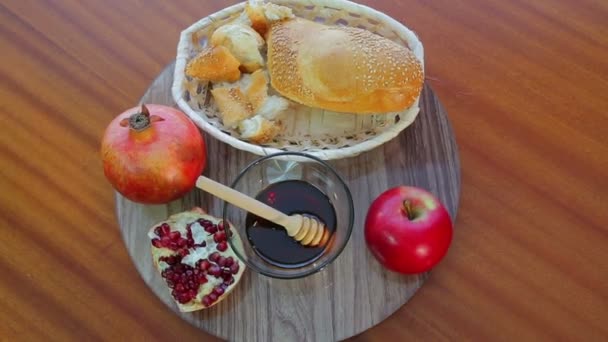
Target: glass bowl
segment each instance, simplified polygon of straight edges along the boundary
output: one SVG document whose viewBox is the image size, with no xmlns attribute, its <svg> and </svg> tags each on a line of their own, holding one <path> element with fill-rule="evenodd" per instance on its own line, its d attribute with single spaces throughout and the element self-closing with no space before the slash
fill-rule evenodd
<svg viewBox="0 0 608 342">
<path fill-rule="evenodd" d="M 318 158 L 299 152 L 281 152 L 257 159 L 243 170 L 237 177 L 231 186 L 235 190 L 258 199 L 288 215 L 299 213 L 306 215 L 311 214 L 329 226 L 329 237 L 322 246 L 312 247 L 304 247 L 292 238 L 288 237 L 286 231 L 279 226 L 274 226 L 266 221 L 266 225 L 256 223 L 255 216 L 229 203 L 224 202 L 223 219 L 231 223 L 241 239 L 228 239 L 230 245 L 238 257 L 254 271 L 273 278 L 290 279 L 305 277 L 321 270 L 337 258 L 347 244 L 353 228 L 354 214 L 353 201 L 350 191 L 344 181 L 330 165 Z"/>
</svg>

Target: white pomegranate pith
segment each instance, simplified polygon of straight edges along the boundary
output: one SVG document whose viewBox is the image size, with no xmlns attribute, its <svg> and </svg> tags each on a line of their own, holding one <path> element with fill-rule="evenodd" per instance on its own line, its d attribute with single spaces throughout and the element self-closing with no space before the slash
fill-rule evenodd
<svg viewBox="0 0 608 342">
<path fill-rule="evenodd" d="M 191 211 L 180 213 L 172 216 L 166 221 L 162 222 L 154 227 L 149 231 L 148 236 L 151 240 L 151 247 L 155 265 L 169 288 L 173 297 L 181 311 L 192 311 L 212 306 L 220 301 L 233 289 L 243 273 L 245 267 L 240 263 L 227 243 L 227 232 L 232 232 L 229 226 L 216 218 L 207 215 L 201 210 L 197 208 Z"/>
</svg>

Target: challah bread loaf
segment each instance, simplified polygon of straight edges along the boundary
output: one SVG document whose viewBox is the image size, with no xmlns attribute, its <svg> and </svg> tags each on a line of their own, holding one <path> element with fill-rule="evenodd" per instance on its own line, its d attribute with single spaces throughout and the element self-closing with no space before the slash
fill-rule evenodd
<svg viewBox="0 0 608 342">
<path fill-rule="evenodd" d="M 328 26 L 303 19 L 296 18 L 272 23 L 267 34 L 268 58 L 267 62 L 273 88 L 282 95 L 296 102 L 309 106 L 340 112 L 359 113 L 357 114 L 394 112 L 403 110 L 410 107 L 421 93 L 424 77 L 421 64 L 409 49 L 378 35 L 359 28 L 336 26 Z"/>
</svg>

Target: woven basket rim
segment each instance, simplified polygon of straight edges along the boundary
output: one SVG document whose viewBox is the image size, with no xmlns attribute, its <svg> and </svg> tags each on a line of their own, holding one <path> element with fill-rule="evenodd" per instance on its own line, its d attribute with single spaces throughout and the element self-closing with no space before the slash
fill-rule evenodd
<svg viewBox="0 0 608 342">
<path fill-rule="evenodd" d="M 202 129 L 213 137 L 238 149 L 262 156 L 273 154 L 286 151 L 280 148 L 260 146 L 226 134 L 208 122 L 192 109 L 183 96 L 182 84 L 185 78 L 185 69 L 188 59 L 188 46 L 192 33 L 204 28 L 218 19 L 237 14 L 244 10 L 246 2 L 241 2 L 211 14 L 199 20 L 181 32 L 177 52 L 174 74 L 174 78 L 171 90 L 174 100 L 178 106 L 182 110 Z M 326 160 L 338 159 L 356 156 L 381 145 L 393 139 L 414 121 L 419 113 L 419 97 L 412 106 L 401 113 L 408 113 L 396 123 L 377 135 L 369 139 L 355 143 L 347 147 L 301 152 Z M 299 4 L 337 8 L 349 11 L 351 13 L 361 14 L 387 24 L 391 29 L 406 37 L 411 49 L 419 60 L 424 70 L 424 53 L 423 46 L 415 33 L 404 25 L 384 13 L 364 5 L 345 0 L 300 0 Z M 266 1 L 279 3 L 283 1 L 271 1 Z"/>
</svg>

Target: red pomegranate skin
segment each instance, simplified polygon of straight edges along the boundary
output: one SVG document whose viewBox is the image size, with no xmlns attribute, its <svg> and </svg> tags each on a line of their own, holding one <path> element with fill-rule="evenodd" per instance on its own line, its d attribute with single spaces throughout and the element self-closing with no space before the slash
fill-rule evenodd
<svg viewBox="0 0 608 342">
<path fill-rule="evenodd" d="M 105 176 L 116 190 L 127 198 L 135 202 L 147 204 L 162 204 L 180 198 L 193 188 L 198 177 L 204 169 L 206 162 L 206 147 L 200 131 L 186 115 L 177 109 L 163 105 L 149 104 L 145 106 L 149 112 L 151 120 L 148 126 L 140 130 L 136 130 L 126 123 L 133 114 L 142 112 L 142 106 L 129 109 L 117 116 L 108 126 L 102 139 L 101 152 Z"/>
</svg>

